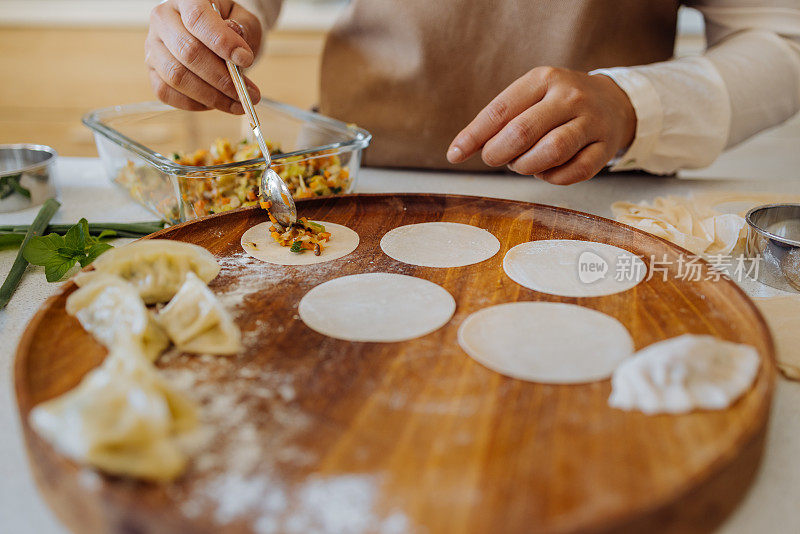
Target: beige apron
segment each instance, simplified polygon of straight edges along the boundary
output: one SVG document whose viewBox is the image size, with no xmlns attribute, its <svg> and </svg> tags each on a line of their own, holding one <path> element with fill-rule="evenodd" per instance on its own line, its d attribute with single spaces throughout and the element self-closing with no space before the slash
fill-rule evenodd
<svg viewBox="0 0 800 534">
<path fill-rule="evenodd" d="M 328 37 L 322 60 L 320 111 L 368 129 L 374 137 L 364 159 L 367 164 L 377 166 L 465 169 L 485 169 L 478 157 L 455 167 L 446 161 L 445 152 L 452 139 L 487 104 L 515 79 L 536 66 L 549 65 L 587 71 L 597 68 L 651 63 L 672 57 L 679 0 L 354 0 Z"/>
</svg>

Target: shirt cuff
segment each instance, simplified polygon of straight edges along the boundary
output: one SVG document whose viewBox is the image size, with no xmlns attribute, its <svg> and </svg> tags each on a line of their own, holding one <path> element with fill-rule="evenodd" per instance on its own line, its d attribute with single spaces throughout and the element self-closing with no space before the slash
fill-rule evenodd
<svg viewBox="0 0 800 534">
<path fill-rule="evenodd" d="M 634 140 L 625 152 L 609 162 L 611 171 L 618 171 L 638 169 L 652 155 L 662 130 L 663 114 L 663 109 L 661 101 L 655 87 L 645 75 L 630 69 L 622 67 L 593 70 L 589 75 L 604 75 L 612 79 L 627 95 L 635 111 L 637 122 Z"/>
<path fill-rule="evenodd" d="M 260 0 L 236 0 L 236 3 L 257 17 L 261 24 L 262 30 L 262 35 L 265 36 L 268 30 L 272 29 L 276 21 L 280 8 L 280 3 L 272 2 L 265 3 Z"/>
</svg>

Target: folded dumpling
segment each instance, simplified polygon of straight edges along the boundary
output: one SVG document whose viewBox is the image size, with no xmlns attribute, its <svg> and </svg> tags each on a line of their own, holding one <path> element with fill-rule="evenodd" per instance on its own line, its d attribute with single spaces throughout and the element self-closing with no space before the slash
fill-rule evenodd
<svg viewBox="0 0 800 534">
<path fill-rule="evenodd" d="M 234 354 L 241 350 L 241 333 L 226 310 L 222 306 L 202 280 L 190 272 L 180 289 L 166 307 L 157 315 L 157 319 L 175 345 L 182 351 L 203 354 Z"/>
<path fill-rule="evenodd" d="M 168 337 L 145 306 L 136 289 L 120 277 L 99 272 L 83 286 L 69 296 L 66 303 L 66 311 L 71 315 L 76 317 L 86 331 L 90 333 L 98 342 L 111 349 L 117 343 L 138 343 L 149 360 L 154 361 L 169 345 Z"/>
<path fill-rule="evenodd" d="M 213 255 L 207 250 L 197 245 L 178 241 L 155 239 L 137 241 L 121 247 L 111 249 L 100 256 L 93 263 L 95 271 L 81 274 L 74 279 L 80 287 L 87 283 L 99 273 L 113 274 L 122 278 L 130 283 L 135 287 L 146 304 L 151 304 L 169 301 L 179 289 L 184 280 L 186 273 L 191 272 L 207 283 L 218 275 L 220 267 Z"/>
<path fill-rule="evenodd" d="M 608 400 L 610 406 L 624 410 L 637 410 L 646 414 L 667 413 L 685 413 L 696 409 L 719 410 L 727 408 L 751 387 L 758 373 L 760 361 L 757 350 L 751 346 L 722 340 L 706 335 L 685 334 L 680 336 L 664 340 L 645 347 L 619 365 L 612 376 L 612 392 Z"/>
<path fill-rule="evenodd" d="M 81 463 L 90 465 L 110 474 L 160 481 L 172 480 L 182 473 L 186 464 L 186 455 L 178 445 L 178 440 L 195 427 L 197 420 L 196 409 L 190 401 L 172 389 L 159 377 L 155 368 L 134 344 L 116 344 L 102 364 L 88 373 L 77 387 L 61 396 L 36 406 L 31 412 L 29 420 L 33 428 L 62 453 Z"/>
</svg>

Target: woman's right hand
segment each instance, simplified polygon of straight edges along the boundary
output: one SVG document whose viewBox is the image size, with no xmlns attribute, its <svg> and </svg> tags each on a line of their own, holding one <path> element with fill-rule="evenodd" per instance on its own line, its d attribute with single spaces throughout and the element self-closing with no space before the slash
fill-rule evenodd
<svg viewBox="0 0 800 534">
<path fill-rule="evenodd" d="M 234 114 L 244 113 L 225 63 L 229 59 L 241 68 L 249 67 L 253 63 L 261 43 L 262 30 L 259 20 L 252 14 L 231 0 L 216 0 L 222 17 L 214 11 L 209 0 L 169 0 L 155 7 L 151 12 L 149 33 L 145 43 L 145 60 L 154 92 L 161 101 L 174 107 L 189 110 L 204 110 L 214 108 Z M 260 92 L 251 80 L 245 77 L 249 95 L 254 102 L 260 100 Z"/>
</svg>

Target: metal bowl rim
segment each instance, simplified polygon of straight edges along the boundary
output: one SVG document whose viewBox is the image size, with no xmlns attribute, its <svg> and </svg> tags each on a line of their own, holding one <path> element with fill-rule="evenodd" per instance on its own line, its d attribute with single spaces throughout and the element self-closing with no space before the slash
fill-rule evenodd
<svg viewBox="0 0 800 534">
<path fill-rule="evenodd" d="M 52 164 L 58 156 L 57 151 L 51 147 L 46 145 L 30 144 L 26 144 L 0 144 L 0 151 L 5 150 L 29 150 L 42 152 L 48 155 L 46 159 L 40 162 L 32 164 L 13 170 L 0 172 L 0 177 L 11 176 L 29 171 Z"/>
<path fill-rule="evenodd" d="M 773 234 L 762 228 L 752 221 L 752 216 L 755 212 L 763 210 L 779 208 L 791 207 L 800 209 L 800 203 L 778 203 L 774 204 L 768 204 L 757 206 L 749 210 L 746 215 L 745 218 L 750 230 L 754 231 L 766 237 L 787 245 L 798 247 L 800 247 L 800 241 L 795 240 Z"/>
</svg>

